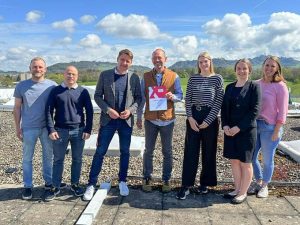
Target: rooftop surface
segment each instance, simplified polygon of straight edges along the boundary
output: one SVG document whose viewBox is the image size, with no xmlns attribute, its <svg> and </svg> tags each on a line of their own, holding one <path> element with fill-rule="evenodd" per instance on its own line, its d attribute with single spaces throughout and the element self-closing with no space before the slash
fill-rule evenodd
<svg viewBox="0 0 300 225">
<path fill-rule="evenodd" d="M 300 224 L 300 196 L 286 196 L 282 197 L 270 196 L 265 199 L 260 199 L 253 196 L 248 196 L 247 201 L 239 205 L 233 205 L 219 193 L 210 193 L 206 195 L 189 195 L 186 200 L 179 200 L 175 199 L 176 191 L 164 194 L 157 190 L 150 193 L 143 193 L 140 188 L 130 188 L 130 195 L 126 197 L 121 197 L 117 188 L 113 187 L 109 193 L 92 225 L 109 224 L 117 225 L 154 224 L 165 225 L 182 224 L 186 225 L 193 224 L 250 224 L 248 225 L 263 224 Z M 32 224 L 39 225 L 48 224 L 59 225 L 76 224 L 76 222 L 85 208 L 87 203 L 78 198 L 74 198 L 70 190 L 66 189 L 62 191 L 58 198 L 50 202 L 46 203 L 42 200 L 43 192 L 43 187 L 34 188 L 33 199 L 29 201 L 25 201 L 20 198 L 22 190 L 21 186 L 11 185 L 0 185 L 0 224 L 7 225 L 21 224 L 26 225 Z"/>
</svg>

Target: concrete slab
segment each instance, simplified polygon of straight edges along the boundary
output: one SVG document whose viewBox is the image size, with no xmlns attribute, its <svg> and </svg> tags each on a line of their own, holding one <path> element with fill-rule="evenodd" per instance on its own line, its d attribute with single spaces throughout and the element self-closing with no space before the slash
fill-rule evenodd
<svg viewBox="0 0 300 225">
<path fill-rule="evenodd" d="M 209 224 L 219 225 L 230 224 L 234 224 L 253 225 L 259 225 L 261 224 L 254 214 L 248 213 L 243 213 L 237 212 L 233 210 L 234 211 L 230 211 L 226 212 L 225 211 L 219 212 L 215 211 L 209 212 L 209 219 L 211 223 Z"/>
<path fill-rule="evenodd" d="M 126 197 L 120 197 L 118 188 L 113 187 L 109 193 L 92 225 L 123 224 L 128 224 L 132 225 L 141 224 L 173 224 L 182 224 L 186 225 L 193 224 L 218 224 L 222 225 L 227 224 L 300 224 L 300 217 L 299 213 L 300 201 L 300 196 L 281 197 L 279 198 L 271 195 L 266 199 L 259 199 L 254 196 L 248 196 L 247 201 L 239 205 L 231 205 L 229 200 L 223 199 L 220 194 L 212 193 L 205 195 L 189 195 L 186 200 L 180 201 L 175 198 L 176 192 L 171 192 L 166 194 L 156 191 L 149 193 L 142 192 L 140 188 L 136 189 L 130 187 L 130 195 Z M 76 223 L 86 204 L 78 198 L 71 199 L 72 193 L 68 190 L 63 190 L 62 195 L 51 202 L 45 203 L 39 197 L 43 191 L 42 187 L 34 188 L 33 194 L 37 197 L 31 201 L 20 200 L 22 188 L 13 186 L 0 185 L 0 224 L 21 225 L 60 224 L 67 225 Z"/>
<path fill-rule="evenodd" d="M 285 198 L 298 212 L 299 214 L 300 212 L 300 196 L 285 196 Z"/>
<path fill-rule="evenodd" d="M 94 225 L 104 225 L 113 224 L 115 218 L 119 207 L 117 205 L 115 206 L 109 206 L 103 205 L 99 211 L 99 212 L 96 218 L 94 219 L 93 224 Z"/>
<path fill-rule="evenodd" d="M 276 225 L 299 225 L 300 223 L 300 217 L 298 216 L 291 216 L 273 215 L 269 215 L 265 216 L 263 215 L 259 215 L 257 216 L 260 222 L 260 224 L 265 225 L 271 225 L 269 224 Z"/>
<path fill-rule="evenodd" d="M 116 188 L 112 188 L 108 195 L 104 201 L 102 206 L 98 214 L 93 222 L 93 225 L 102 225 L 113 224 L 113 222 L 114 220 L 122 200 L 122 198 L 119 194 L 119 192 Z"/>
<path fill-rule="evenodd" d="M 286 116 L 291 117 L 299 117 L 300 115 L 300 109 L 292 109 L 288 110 L 288 115 Z"/>
<path fill-rule="evenodd" d="M 148 209 L 144 209 L 142 210 L 138 208 L 122 208 L 120 207 L 117 213 L 113 224 L 124 225 L 161 225 L 162 223 L 162 213 L 160 210 Z"/>
<path fill-rule="evenodd" d="M 161 210 L 162 208 L 162 193 L 158 192 L 159 191 L 154 191 L 150 193 L 146 193 L 140 190 L 130 189 L 130 193 L 129 196 L 122 198 L 121 205 L 120 203 L 120 208 L 129 208 L 148 209 Z"/>
<path fill-rule="evenodd" d="M 300 163 L 300 140 L 295 140 L 293 141 L 281 141 L 278 146 L 278 149 L 282 150 L 283 152 L 287 154 L 291 157 L 297 162 Z"/>
<path fill-rule="evenodd" d="M 62 224 L 63 225 L 74 225 L 78 219 L 78 215 L 80 215 L 84 210 L 86 206 L 87 205 L 80 205 L 76 204 L 74 207 L 66 217 Z"/>
<path fill-rule="evenodd" d="M 226 199 L 224 199 L 222 195 L 212 194 L 214 193 L 209 193 L 208 196 L 203 196 L 203 197 L 206 201 L 207 206 L 210 213 L 214 211 L 223 214 L 221 213 L 226 213 L 233 212 L 241 214 L 250 214 L 254 212 L 248 207 L 247 202 L 244 204 L 234 205 L 230 203 L 230 200 Z M 250 200 L 249 199 L 249 197 L 248 197 L 246 201 Z"/>
<path fill-rule="evenodd" d="M 144 137 L 132 136 L 130 148 L 130 155 L 134 157 L 142 156 L 145 148 L 145 139 Z M 84 154 L 87 155 L 93 156 L 95 152 L 98 134 L 93 134 L 85 143 L 84 150 Z M 111 142 L 108 149 L 106 156 L 118 156 L 120 155 L 119 146 L 119 137 L 117 133 L 115 133 Z M 68 148 L 71 149 L 70 145 Z"/>
<path fill-rule="evenodd" d="M 22 221 L 23 224 L 36 224 L 43 225 L 43 224 L 47 225 L 51 224 L 52 225 L 58 225 L 62 224 L 65 218 L 70 212 L 73 208 L 73 205 L 63 204 L 64 205 L 52 204 L 46 204 L 43 203 L 39 204 L 32 204 L 32 206 L 25 211 L 27 212 L 19 217 L 19 221 Z"/>
<path fill-rule="evenodd" d="M 259 215 L 263 216 L 270 215 L 276 215 L 281 216 L 279 215 L 286 216 L 299 216 L 299 213 L 285 198 L 281 197 L 276 197 L 261 199 L 262 198 L 257 198 L 253 196 L 247 200 L 249 205 L 257 216 Z"/>
<path fill-rule="evenodd" d="M 0 91 L 0 99 L 9 99 L 13 98 L 14 90 L 16 89 L 12 88 L 1 88 Z"/>
<path fill-rule="evenodd" d="M 2 201 L 0 205 L 0 224 L 9 224 L 17 221 L 17 219 L 29 209 L 33 203 L 34 202 L 26 201 L 21 202 L 18 200 L 5 200 L 7 201 Z M 0 196 L 2 196 L 1 194 L 4 192 L 0 192 L 1 193 Z"/>
<path fill-rule="evenodd" d="M 273 215 L 265 216 L 259 215 L 258 218 L 259 219 L 261 223 L 259 224 L 266 225 L 271 225 L 269 224 L 276 225 L 280 225 L 287 224 L 291 225 L 293 224 L 295 225 L 300 224 L 300 217 L 298 216 L 283 216 Z"/>
<path fill-rule="evenodd" d="M 193 208 L 201 211 L 200 209 L 204 208 L 204 211 L 206 211 L 207 203 L 198 195 L 191 194 L 187 196 L 186 200 L 180 200 L 176 199 L 176 192 L 170 192 L 172 193 L 164 194 L 163 203 L 163 210 L 170 210 L 170 209 L 175 211 L 178 210 L 187 209 L 192 210 Z"/>
<path fill-rule="evenodd" d="M 184 208 L 179 210 L 177 209 L 173 209 L 165 210 L 163 211 L 162 220 L 162 224 L 165 225 L 171 225 L 178 224 L 191 225 L 200 224 L 198 225 L 205 224 L 212 224 L 210 221 L 210 217 L 208 213 L 207 209 L 200 210 L 198 209 L 194 209 Z"/>
</svg>

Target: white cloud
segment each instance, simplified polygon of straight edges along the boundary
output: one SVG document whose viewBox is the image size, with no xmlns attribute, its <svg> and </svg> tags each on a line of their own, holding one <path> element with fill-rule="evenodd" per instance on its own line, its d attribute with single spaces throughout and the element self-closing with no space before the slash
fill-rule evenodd
<svg viewBox="0 0 300 225">
<path fill-rule="evenodd" d="M 68 36 L 65 37 L 61 39 L 56 41 L 55 43 L 61 45 L 67 45 L 72 43 L 72 38 Z"/>
<path fill-rule="evenodd" d="M 17 47 L 8 49 L 6 56 L 7 59 L 9 60 L 13 60 L 21 58 L 27 58 L 33 55 L 37 52 L 36 50 L 21 46 Z"/>
<path fill-rule="evenodd" d="M 115 36 L 126 38 L 136 38 L 147 39 L 168 38 L 167 34 L 161 34 L 157 26 L 153 22 L 149 21 L 147 17 L 142 15 L 131 14 L 127 17 L 120 14 L 113 13 L 108 15 L 101 20 L 97 23 L 97 27 L 104 30 L 106 33 L 111 34 Z"/>
<path fill-rule="evenodd" d="M 72 19 L 71 18 L 61 21 L 57 21 L 52 23 L 52 27 L 56 29 L 60 29 L 65 30 L 68 32 L 73 32 L 74 30 L 75 25 L 76 27 L 76 22 Z"/>
<path fill-rule="evenodd" d="M 263 24 L 253 25 L 249 16 L 244 13 L 239 15 L 235 14 L 226 14 L 221 20 L 215 19 L 207 22 L 203 27 L 204 31 L 209 37 L 205 40 L 200 40 L 207 43 L 206 47 L 224 55 L 223 57 L 228 58 L 253 57 L 262 54 L 274 54 L 284 56 L 299 57 L 300 47 L 300 15 L 288 12 L 280 12 L 271 14 L 269 21 Z M 211 47 L 217 43 L 217 46 Z"/>
<path fill-rule="evenodd" d="M 234 43 L 235 47 L 237 45 L 239 46 L 252 36 L 251 20 L 249 16 L 244 13 L 240 15 L 232 14 L 226 14 L 222 20 L 215 19 L 206 23 L 203 27 L 207 34 L 211 35 L 217 38 L 221 38 L 224 39 L 225 45 L 229 43 L 229 47 L 231 47 L 231 43 Z"/>
<path fill-rule="evenodd" d="M 88 34 L 87 36 L 81 39 L 79 44 L 84 47 L 93 48 L 99 46 L 101 44 L 101 40 L 99 36 L 95 34 Z"/>
<path fill-rule="evenodd" d="M 278 31 L 278 34 L 282 34 L 285 32 L 292 32 L 296 30 L 298 30 L 299 32 L 300 26 L 300 15 L 288 12 L 281 12 L 277 13 L 273 13 L 270 18 L 269 23 L 265 26 L 269 29 L 273 31 Z"/>
<path fill-rule="evenodd" d="M 194 36 L 184 36 L 186 37 L 179 38 L 175 38 L 172 43 L 178 53 L 183 55 L 184 58 L 189 58 L 194 55 L 197 50 L 198 44 L 197 38 Z"/>
<path fill-rule="evenodd" d="M 17 46 L 19 47 L 15 47 L 7 49 L 0 57 L 0 64 L 1 68 L 6 68 L 6 70 L 11 70 L 24 71 L 28 70 L 28 66 L 30 61 L 33 57 L 37 56 L 37 51 L 34 49 L 22 46 Z"/>
<path fill-rule="evenodd" d="M 44 14 L 40 11 L 35 10 L 28 12 L 26 15 L 26 21 L 31 23 L 35 23 L 39 21 L 40 19 L 44 17 Z"/>
<path fill-rule="evenodd" d="M 6 56 L 2 55 L 0 55 L 0 62 L 6 60 Z"/>
<path fill-rule="evenodd" d="M 94 22 L 97 17 L 92 15 L 85 15 L 80 17 L 80 22 L 83 24 L 89 24 L 93 22 Z"/>
<path fill-rule="evenodd" d="M 45 57 L 48 65 L 60 62 L 65 62 L 85 60 L 116 62 L 117 55 L 120 50 L 126 48 L 132 50 L 134 57 L 134 64 L 152 67 L 151 54 L 156 47 L 165 48 L 168 58 L 167 66 L 171 66 L 175 62 L 181 60 L 191 60 L 196 59 L 198 54 L 203 51 L 208 51 L 213 58 L 220 57 L 231 59 L 246 57 L 253 57 L 263 54 L 272 54 L 300 59 L 300 14 L 284 12 L 270 14 L 270 18 L 263 23 L 255 24 L 253 19 L 247 14 L 227 14 L 220 18 L 214 19 L 206 22 L 203 27 L 196 32 L 188 32 L 193 35 L 187 35 L 174 31 L 172 37 L 162 34 L 158 27 L 146 17 L 137 15 L 130 15 L 126 17 L 119 14 L 111 14 L 104 18 L 96 26 L 111 35 L 102 34 L 101 38 L 94 32 L 65 34 L 65 30 L 72 32 L 76 27 L 76 23 L 72 18 L 64 21 L 58 21 L 52 24 L 22 23 L 0 23 L 0 66 L 1 70 L 13 70 L 24 71 L 28 69 L 28 65 L 32 57 L 39 55 Z M 121 37 L 130 39 L 111 38 L 112 35 Z M 24 43 L 21 47 L 19 43 Z M 139 38 L 144 40 L 133 39 Z M 50 29 L 55 28 L 60 30 Z"/>
</svg>

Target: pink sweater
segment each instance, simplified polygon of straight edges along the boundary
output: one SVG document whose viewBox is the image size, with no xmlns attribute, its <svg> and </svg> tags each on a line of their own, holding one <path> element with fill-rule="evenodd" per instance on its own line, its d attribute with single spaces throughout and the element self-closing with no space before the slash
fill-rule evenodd
<svg viewBox="0 0 300 225">
<path fill-rule="evenodd" d="M 288 110 L 288 97 L 289 95 L 287 87 L 285 83 L 281 81 L 277 83 L 273 82 L 271 83 L 265 82 L 261 79 L 257 81 L 260 85 L 262 98 L 261 109 L 259 114 L 259 118 L 263 118 L 267 123 L 275 125 L 277 123 L 283 124 L 285 123 Z"/>
</svg>

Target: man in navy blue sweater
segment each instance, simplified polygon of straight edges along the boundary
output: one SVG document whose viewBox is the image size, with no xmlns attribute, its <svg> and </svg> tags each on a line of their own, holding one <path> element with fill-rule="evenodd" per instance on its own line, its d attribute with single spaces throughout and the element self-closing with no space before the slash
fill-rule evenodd
<svg viewBox="0 0 300 225">
<path fill-rule="evenodd" d="M 72 158 L 71 175 L 71 189 L 75 196 L 83 196 L 83 190 L 79 185 L 79 180 L 81 171 L 82 159 L 82 155 L 85 142 L 90 136 L 92 128 L 93 116 L 93 109 L 90 96 L 87 90 L 77 84 L 78 74 L 78 70 L 73 66 L 68 66 L 64 73 L 64 82 L 60 85 L 54 88 L 50 93 L 46 107 L 46 115 L 47 127 L 50 139 L 53 141 L 53 152 L 54 156 L 53 165 L 53 172 L 52 179 L 53 187 L 46 193 L 45 198 L 46 202 L 54 199 L 56 195 L 60 192 L 59 188 L 61 183 L 64 164 L 64 160 L 68 144 L 71 143 Z M 85 118 L 84 110 L 86 114 Z"/>
</svg>

